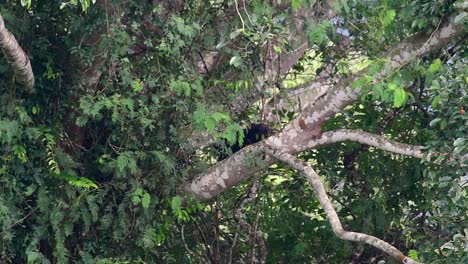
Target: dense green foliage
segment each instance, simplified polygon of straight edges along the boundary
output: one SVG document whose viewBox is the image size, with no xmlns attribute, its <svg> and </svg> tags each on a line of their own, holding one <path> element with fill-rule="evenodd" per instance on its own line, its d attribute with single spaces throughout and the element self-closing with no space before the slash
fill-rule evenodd
<svg viewBox="0 0 468 264">
<path fill-rule="evenodd" d="M 193 149 L 189 139 L 197 133 L 207 134 L 212 139 L 233 144 L 242 138 L 242 127 L 261 121 L 263 103 L 272 91 L 266 90 L 258 102 L 241 113 L 231 107 L 236 98 L 250 96 L 252 84 L 262 76 L 264 47 L 275 42 L 274 51 L 280 53 L 293 49 L 286 37 L 290 29 L 284 23 L 296 9 L 311 5 L 327 5 L 308 0 L 294 0 L 285 8 L 274 7 L 267 1 L 248 1 L 240 20 L 235 1 L 145 1 L 81 1 L 7 0 L 0 8 L 7 27 L 16 37 L 31 58 L 37 85 L 31 91 L 14 83 L 12 68 L 0 57 L 0 240 L 0 260 L 7 263 L 224 263 L 230 258 L 250 263 L 252 248 L 258 242 L 239 222 L 235 211 L 254 180 L 258 184 L 258 199 L 244 208 L 246 220 L 264 233 L 268 263 L 375 263 L 389 259 L 376 249 L 336 239 L 305 178 L 282 165 L 269 168 L 268 175 L 242 184 L 210 202 L 182 201 L 181 184 L 208 168 L 214 161 L 211 149 Z M 365 87 L 361 100 L 326 123 L 325 129 L 352 128 L 384 135 L 401 142 L 428 146 L 428 153 L 442 165 L 431 164 L 351 143 L 338 144 L 302 153 L 299 157 L 311 161 L 330 188 L 330 193 L 346 228 L 372 234 L 392 243 L 405 252 L 427 263 L 462 263 L 468 259 L 467 198 L 467 167 L 460 167 L 460 158 L 467 153 L 468 89 L 466 36 L 449 47 L 399 70 L 381 83 L 371 82 L 384 64 L 377 58 L 388 48 L 416 32 L 432 32 L 445 16 L 457 11 L 453 1 L 336 1 L 342 22 L 308 21 L 303 29 L 313 51 L 301 60 L 285 78 L 289 87 L 313 78 L 321 65 L 335 60 L 341 75 L 357 71 L 357 64 L 372 66 L 354 85 Z M 360 54 L 345 54 L 331 45 L 340 41 L 336 27 L 346 28 Z M 212 69 L 202 63 L 205 73 L 201 74 L 198 63 L 204 51 L 220 51 L 225 62 Z M 280 123 L 272 124 L 276 130 L 298 113 L 285 113 Z M 338 190 L 332 188 L 345 178 L 344 187 Z"/>
</svg>

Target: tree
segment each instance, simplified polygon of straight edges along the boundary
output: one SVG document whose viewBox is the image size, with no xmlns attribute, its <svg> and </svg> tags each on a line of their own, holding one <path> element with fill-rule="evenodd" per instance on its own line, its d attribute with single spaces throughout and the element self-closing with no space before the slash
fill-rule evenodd
<svg viewBox="0 0 468 264">
<path fill-rule="evenodd" d="M 351 263 L 374 263 L 383 260 L 413 263 L 436 261 L 462 262 L 467 259 L 466 212 L 466 101 L 466 3 L 462 1 L 435 2 L 415 1 L 196 1 L 147 1 L 141 3 L 79 0 L 67 2 L 33 1 L 9 1 L 0 11 L 0 46 L 7 60 L 0 63 L 3 105 L 0 125 L 3 192 L 0 196 L 2 247 L 2 258 L 13 263 L 46 263 L 195 262 L 206 263 L 259 262 L 338 263 L 347 258 Z M 248 145 L 219 162 L 215 156 L 224 149 L 252 141 L 243 129 L 257 123 L 267 124 L 277 132 L 255 144 Z M 332 233 L 340 239 L 327 241 Z"/>
</svg>

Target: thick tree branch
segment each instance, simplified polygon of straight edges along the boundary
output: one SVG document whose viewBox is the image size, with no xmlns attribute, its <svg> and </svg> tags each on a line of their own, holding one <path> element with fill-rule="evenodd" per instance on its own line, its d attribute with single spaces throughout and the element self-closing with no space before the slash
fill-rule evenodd
<svg viewBox="0 0 468 264">
<path fill-rule="evenodd" d="M 34 87 L 34 76 L 30 62 L 28 57 L 19 44 L 15 38 L 9 31 L 5 26 L 3 18 L 0 13 L 0 48 L 4 54 L 9 64 L 13 67 L 15 76 L 16 76 L 16 81 L 20 84 L 30 88 Z"/>
<path fill-rule="evenodd" d="M 330 118 L 358 99 L 360 95 L 360 88 L 352 89 L 351 84 L 360 77 L 357 74 L 340 81 L 335 84 L 328 82 L 319 81 L 310 83 L 310 87 L 316 88 L 326 86 L 324 94 L 316 98 L 314 102 L 305 108 L 299 117 L 290 123 L 277 135 L 270 137 L 256 145 L 249 146 L 222 162 L 215 165 L 205 173 L 198 176 L 184 186 L 184 189 L 199 199 L 209 199 L 237 184 L 264 168 L 259 166 L 249 166 L 245 158 L 259 153 L 258 147 L 262 145 L 286 153 L 295 154 L 305 149 L 309 149 L 317 145 L 316 140 L 321 137 L 321 127 L 324 121 Z M 395 70 L 431 52 L 436 50 L 464 32 L 464 26 L 448 22 L 430 35 L 418 34 L 404 41 L 382 57 L 385 61 L 390 61 L 391 66 L 379 75 L 378 81 L 391 74 Z M 274 159 L 267 156 L 263 164 L 267 166 L 272 163 Z"/>
<path fill-rule="evenodd" d="M 406 256 L 396 248 L 390 244 L 376 237 L 362 233 L 352 232 L 344 230 L 338 216 L 329 199 L 323 184 L 319 176 L 307 162 L 298 159 L 290 154 L 273 150 L 268 148 L 263 148 L 264 152 L 288 164 L 293 168 L 304 173 L 307 178 L 311 183 L 317 197 L 327 216 L 328 220 L 331 225 L 332 229 L 336 236 L 344 240 L 359 242 L 363 242 L 373 246 L 385 252 L 390 255 L 401 263 L 410 263 L 417 264 L 418 262 Z"/>
<path fill-rule="evenodd" d="M 266 156 L 260 166 L 248 166 L 245 160 L 251 157 L 257 157 L 261 147 L 268 146 L 264 141 L 257 144 L 248 146 L 233 155 L 229 158 L 213 166 L 207 173 L 193 181 L 187 188 L 197 195 L 198 198 L 204 199 L 208 199 L 248 178 L 252 174 L 262 170 L 273 163 L 275 160 L 268 156 Z M 373 134 L 366 132 L 353 130 L 341 129 L 342 130 L 331 131 L 323 133 L 320 137 L 313 139 L 307 144 L 295 147 L 292 154 L 339 142 L 348 141 L 357 142 L 378 148 L 389 152 L 419 158 L 423 158 L 424 146 L 415 146 L 401 143 Z"/>
<path fill-rule="evenodd" d="M 313 148 L 338 142 L 349 141 L 357 142 L 390 152 L 403 155 L 410 156 L 417 158 L 422 158 L 423 156 L 422 150 L 426 148 L 422 146 L 416 146 L 400 143 L 386 138 L 381 136 L 366 132 L 361 131 L 344 129 L 333 131 L 323 133 L 321 136 L 313 141 L 313 145 L 310 144 L 299 151 L 304 151 Z"/>
<path fill-rule="evenodd" d="M 423 152 L 427 147 L 406 144 L 394 141 L 378 135 L 362 131 L 343 129 L 338 130 L 326 132 L 302 149 L 299 151 L 304 151 L 326 145 L 339 142 L 348 141 L 356 142 L 377 148 L 379 149 L 397 154 L 418 158 L 430 162 L 431 158 L 441 153 L 424 156 Z M 468 154 L 464 154 L 459 160 L 460 166 L 467 166 L 463 163 L 468 159 Z M 455 159 L 450 158 L 449 160 L 454 161 Z M 436 164 L 441 164 L 438 162 L 433 162 Z"/>
<path fill-rule="evenodd" d="M 233 155 L 209 168 L 207 172 L 198 176 L 190 182 L 185 183 L 182 187 L 183 192 L 193 195 L 198 199 L 210 199 L 248 178 L 253 174 L 260 171 L 273 163 L 274 159 L 267 156 L 262 164 L 263 166 L 248 165 L 246 161 L 248 157 L 254 158 L 262 151 L 258 149 L 259 144 L 255 144 L 246 147 Z"/>
<path fill-rule="evenodd" d="M 310 83 L 311 88 L 325 86 L 330 86 L 325 94 L 304 108 L 300 116 L 295 120 L 286 126 L 282 133 L 285 136 L 279 135 L 280 141 L 269 141 L 275 148 L 279 148 L 290 145 L 292 140 L 297 147 L 310 141 L 310 137 L 304 137 L 302 132 L 320 127 L 322 123 L 330 118 L 358 99 L 360 95 L 361 89 L 351 87 L 352 83 L 358 80 L 368 70 L 366 69 L 348 78 L 339 81 L 334 85 L 329 82 L 325 83 L 320 81 Z M 437 30 L 430 34 L 418 34 L 405 40 L 381 57 L 386 61 L 389 61 L 389 65 L 379 73 L 374 82 L 378 82 L 390 75 L 396 70 L 429 53 L 438 49 L 449 42 L 450 40 L 464 32 L 464 26 L 451 22 L 447 22 Z"/>
<path fill-rule="evenodd" d="M 306 83 L 286 90 L 274 96 L 265 107 L 267 112 L 265 119 L 270 122 L 274 122 L 277 121 L 277 117 L 273 112 L 273 110 L 278 110 L 286 112 L 299 112 L 313 104 L 319 98 L 325 95 L 333 86 L 333 80 L 330 78 L 331 74 L 331 69 L 327 68 L 316 77 L 313 82 Z"/>
</svg>

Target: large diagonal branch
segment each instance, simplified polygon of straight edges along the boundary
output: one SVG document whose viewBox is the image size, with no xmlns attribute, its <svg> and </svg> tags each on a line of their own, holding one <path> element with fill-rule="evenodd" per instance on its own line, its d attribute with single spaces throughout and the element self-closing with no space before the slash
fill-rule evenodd
<svg viewBox="0 0 468 264">
<path fill-rule="evenodd" d="M 295 169 L 302 172 L 307 178 L 311 184 L 319 201 L 327 216 L 329 222 L 335 235 L 341 239 L 356 242 L 363 242 L 373 246 L 387 253 L 397 260 L 402 263 L 408 263 L 417 264 L 418 262 L 406 256 L 396 248 L 390 244 L 376 237 L 362 233 L 352 232 L 344 230 L 338 216 L 329 199 L 323 184 L 319 176 L 307 162 L 298 159 L 290 154 L 273 150 L 269 148 L 263 148 L 264 152 L 271 156 L 275 157 L 277 159 L 286 163 Z"/>
<path fill-rule="evenodd" d="M 273 147 L 288 152 L 297 152 L 303 145 L 311 142 L 310 138 L 318 136 L 313 134 L 304 132 L 317 131 L 325 121 L 329 119 L 349 105 L 355 102 L 359 97 L 361 92 L 361 88 L 353 88 L 352 84 L 368 71 L 364 70 L 349 77 L 335 82 L 319 80 L 310 83 L 311 91 L 318 87 L 325 90 L 325 93 L 307 106 L 298 117 L 285 127 L 281 133 L 275 138 L 271 138 L 266 142 Z M 447 44 L 451 39 L 464 33 L 464 25 L 451 22 L 447 22 L 431 34 L 418 34 L 405 40 L 383 55 L 381 59 L 388 62 L 389 65 L 377 75 L 374 81 L 378 82 L 390 75 L 396 70 L 434 51 Z"/>
<path fill-rule="evenodd" d="M 5 56 L 8 62 L 13 68 L 16 79 L 18 83 L 30 88 L 34 87 L 34 76 L 30 62 L 28 57 L 19 44 L 15 38 L 9 31 L 5 26 L 3 18 L 0 13 L 0 48 Z"/>
<path fill-rule="evenodd" d="M 318 147 L 335 143 L 347 141 L 355 142 L 374 147 L 388 152 L 406 156 L 410 156 L 416 158 L 423 159 L 428 162 L 432 162 L 435 164 L 440 164 L 440 161 L 430 161 L 433 157 L 438 155 L 441 153 L 437 152 L 424 156 L 423 152 L 427 147 L 401 143 L 378 135 L 362 131 L 345 129 L 340 129 L 338 130 L 325 132 L 318 138 L 314 139 L 311 143 L 299 150 L 299 152 L 317 148 Z M 466 166 L 465 161 L 468 160 L 468 154 L 464 154 L 458 159 L 458 162 L 462 167 Z M 449 161 L 457 161 L 455 158 L 448 158 Z"/>
<path fill-rule="evenodd" d="M 321 137 L 321 127 L 324 122 L 357 100 L 360 94 L 360 89 L 351 87 L 352 83 L 360 78 L 358 73 L 336 83 L 322 80 L 309 83 L 311 90 L 318 88 L 324 89 L 324 93 L 314 99 L 316 100 L 305 108 L 301 115 L 290 123 L 278 134 L 268 138 L 255 146 L 249 146 L 222 162 L 214 165 L 207 172 L 196 177 L 184 187 L 188 192 L 201 199 L 208 199 L 213 197 L 246 179 L 263 168 L 250 166 L 244 160 L 252 153 L 258 153 L 258 146 L 263 145 L 284 152 L 294 154 L 316 145 L 316 139 Z M 449 22 L 431 34 L 418 34 L 403 41 L 393 49 L 382 56 L 383 60 L 390 61 L 389 67 L 379 75 L 378 80 L 390 75 L 396 69 L 405 65 L 444 46 L 451 40 L 464 32 L 464 26 Z M 275 160 L 267 156 L 265 165 L 271 164 Z"/>
<path fill-rule="evenodd" d="M 267 166 L 272 164 L 275 160 L 268 156 L 264 158 L 266 159 L 260 164 L 264 166 L 247 166 L 245 160 L 249 158 L 257 156 L 262 151 L 258 149 L 269 145 L 264 142 L 260 142 L 259 144 L 248 146 L 227 159 L 209 169 L 203 177 L 199 177 L 195 180 L 187 187 L 201 199 L 208 199 L 246 179 L 252 174 L 260 171 Z M 354 130 L 342 129 L 326 132 L 319 137 L 312 140 L 307 145 L 302 145 L 292 153 L 300 152 L 339 142 L 349 141 L 356 142 L 374 147 L 392 153 L 423 159 L 423 151 L 426 147 L 406 144 L 394 141 L 381 136 L 366 132 Z M 210 187 L 209 189 L 199 190 L 198 186 Z M 215 183 L 211 182 L 216 179 Z"/>
<path fill-rule="evenodd" d="M 319 147 L 319 146 L 326 145 L 339 142 L 348 141 L 356 142 L 377 148 L 386 151 L 401 155 L 410 156 L 417 158 L 422 158 L 425 147 L 421 146 L 416 146 L 397 142 L 378 135 L 366 132 L 354 130 L 344 129 L 338 129 L 340 130 L 331 131 L 323 133 L 319 138 L 315 139 L 312 143 L 307 146 L 303 146 L 299 151 L 303 151 Z"/>
</svg>

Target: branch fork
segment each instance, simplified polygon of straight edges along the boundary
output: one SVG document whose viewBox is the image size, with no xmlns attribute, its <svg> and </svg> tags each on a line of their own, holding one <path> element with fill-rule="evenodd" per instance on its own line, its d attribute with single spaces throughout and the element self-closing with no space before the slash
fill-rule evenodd
<svg viewBox="0 0 468 264">
<path fill-rule="evenodd" d="M 414 264 L 419 264 L 421 263 L 407 256 L 390 244 L 376 237 L 367 234 L 348 231 L 344 230 L 335 209 L 334 209 L 323 184 L 319 176 L 307 162 L 298 159 L 294 156 L 290 154 L 275 150 L 266 147 L 262 147 L 262 150 L 267 154 L 272 156 L 278 160 L 286 163 L 293 168 L 303 173 L 311 184 L 325 213 L 335 235 L 341 239 L 350 241 L 363 242 L 377 248 L 390 255 L 401 263 Z"/>
</svg>

